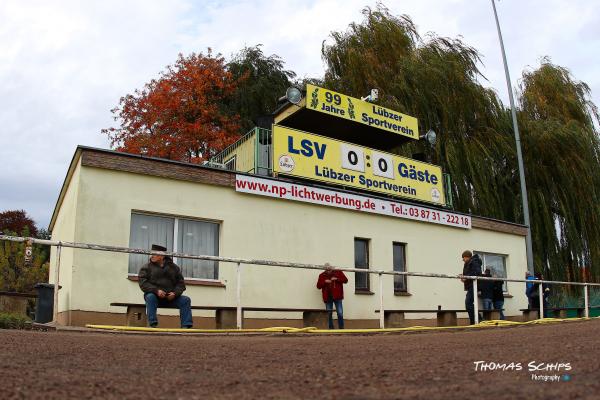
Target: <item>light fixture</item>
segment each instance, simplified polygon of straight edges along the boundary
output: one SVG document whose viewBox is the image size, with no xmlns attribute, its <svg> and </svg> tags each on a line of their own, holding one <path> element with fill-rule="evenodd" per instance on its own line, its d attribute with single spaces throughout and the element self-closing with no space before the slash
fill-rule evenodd
<svg viewBox="0 0 600 400">
<path fill-rule="evenodd" d="M 286 92 L 285 96 L 279 97 L 278 102 L 286 101 L 286 100 L 291 103 L 297 105 L 302 99 L 303 98 L 301 90 L 297 88 L 292 86 L 287 89 Z"/>
<path fill-rule="evenodd" d="M 424 139 L 432 146 L 434 146 L 436 143 L 437 135 L 433 129 L 431 129 L 425 134 L 420 136 L 420 139 Z"/>
<path fill-rule="evenodd" d="M 363 97 L 361 97 L 361 100 L 369 102 L 374 102 L 378 100 L 378 89 L 371 89 L 371 91 L 370 95 Z"/>
</svg>

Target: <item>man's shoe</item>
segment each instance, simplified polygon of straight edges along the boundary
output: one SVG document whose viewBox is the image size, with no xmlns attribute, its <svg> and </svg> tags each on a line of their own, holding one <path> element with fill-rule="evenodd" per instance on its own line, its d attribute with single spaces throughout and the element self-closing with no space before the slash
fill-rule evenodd
<svg viewBox="0 0 600 400">
<path fill-rule="evenodd" d="M 152 328 L 156 328 L 158 327 L 158 323 L 151 323 L 150 326 Z"/>
</svg>

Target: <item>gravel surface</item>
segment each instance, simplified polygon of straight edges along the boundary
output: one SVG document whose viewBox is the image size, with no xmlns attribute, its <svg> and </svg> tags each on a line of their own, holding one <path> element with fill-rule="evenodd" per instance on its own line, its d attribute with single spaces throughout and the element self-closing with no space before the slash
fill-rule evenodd
<svg viewBox="0 0 600 400">
<path fill-rule="evenodd" d="M 464 399 L 470 397 L 496 399 L 600 399 L 600 320 L 589 321 L 478 330 L 408 334 L 348 335 L 323 336 L 282 334 L 263 336 L 162 335 L 57 331 L 49 332 L 0 330 L 0 399 L 114 399 L 137 398 L 166 399 L 387 399 L 407 398 L 428 399 Z M 476 361 L 506 363 L 505 370 L 476 370 Z M 533 380 L 534 375 L 544 380 L 557 375 L 559 382 Z M 530 365 L 539 370 L 530 372 Z"/>
</svg>

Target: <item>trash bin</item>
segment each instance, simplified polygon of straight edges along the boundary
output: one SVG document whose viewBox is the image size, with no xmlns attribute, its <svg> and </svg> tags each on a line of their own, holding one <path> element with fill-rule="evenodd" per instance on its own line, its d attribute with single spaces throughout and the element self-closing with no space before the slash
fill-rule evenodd
<svg viewBox="0 0 600 400">
<path fill-rule="evenodd" d="M 51 322 L 53 318 L 54 287 L 54 284 L 44 283 L 37 283 L 34 287 L 37 291 L 37 301 L 35 313 L 35 323 L 44 323 Z"/>
</svg>

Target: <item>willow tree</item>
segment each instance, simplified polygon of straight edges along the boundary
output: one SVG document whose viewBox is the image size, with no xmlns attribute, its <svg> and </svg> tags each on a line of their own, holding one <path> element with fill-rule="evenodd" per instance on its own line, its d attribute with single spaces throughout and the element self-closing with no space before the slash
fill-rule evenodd
<svg viewBox="0 0 600 400">
<path fill-rule="evenodd" d="M 375 10 L 367 8 L 363 11 L 364 22 L 351 24 L 345 32 L 332 32 L 330 43 L 324 42 L 322 55 L 327 67 L 324 79 L 325 87 L 360 96 L 374 87 L 380 90 L 380 104 L 417 117 L 420 131 L 436 130 L 439 139 L 434 150 L 426 147 L 435 162 L 451 175 L 455 210 L 516 222 L 523 221 L 512 125 L 510 121 L 510 110 L 503 106 L 494 91 L 479 83 L 484 79 L 478 67 L 481 61 L 478 51 L 457 39 L 444 38 L 431 34 L 421 38 L 409 16 L 396 17 L 380 4 Z M 531 213 L 533 243 L 536 269 L 554 271 L 553 278 L 581 279 L 582 266 L 588 268 L 591 279 L 600 280 L 600 179 L 598 135 L 594 128 L 594 120 L 598 120 L 597 110 L 589 100 L 589 87 L 573 80 L 567 71 L 546 61 L 538 70 L 524 74 L 520 94 L 519 116 Z M 423 142 L 395 149 L 398 154 L 410 155 Z"/>
<path fill-rule="evenodd" d="M 586 84 L 573 79 L 569 71 L 544 59 L 540 68 L 523 74 L 519 96 L 519 121 L 522 132 L 527 184 L 531 210 L 532 232 L 536 267 L 553 266 L 550 270 L 553 278 L 572 280 L 591 279 L 600 280 L 600 142 L 593 123 L 599 121 L 597 107 L 590 101 L 590 89 Z M 588 276 L 582 276 L 585 270 L 589 271 Z"/>
<path fill-rule="evenodd" d="M 257 117 L 271 113 L 276 107 L 278 98 L 285 94 L 287 88 L 292 85 L 292 80 L 296 75 L 293 71 L 284 69 L 284 63 L 280 57 L 276 55 L 265 56 L 260 45 L 246 47 L 236 54 L 227 65 L 227 69 L 239 83 L 236 90 L 226 104 L 230 112 L 239 114 L 242 134 L 255 126 L 253 119 Z"/>
<path fill-rule="evenodd" d="M 363 23 L 352 23 L 346 32 L 332 32 L 332 44 L 323 44 L 322 55 L 327 67 L 324 80 L 327 87 L 358 96 L 378 87 L 382 105 L 418 117 L 420 131 L 436 130 L 439 139 L 434 150 L 421 143 L 394 149 L 398 154 L 409 155 L 420 146 L 452 177 L 452 193 L 456 209 L 502 219 L 515 220 L 518 207 L 511 189 L 516 178 L 513 159 L 514 147 L 511 141 L 508 115 L 494 91 L 483 87 L 478 81 L 482 76 L 478 68 L 480 61 L 478 52 L 458 39 L 443 38 L 430 34 L 424 39 L 420 37 L 414 24 L 408 16 L 395 17 L 381 4 L 375 10 L 368 8 L 363 10 L 364 19 Z"/>
</svg>

